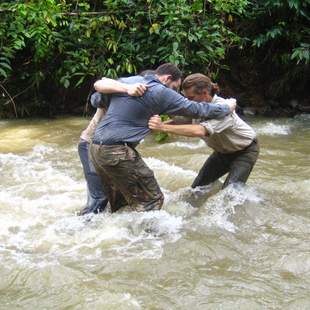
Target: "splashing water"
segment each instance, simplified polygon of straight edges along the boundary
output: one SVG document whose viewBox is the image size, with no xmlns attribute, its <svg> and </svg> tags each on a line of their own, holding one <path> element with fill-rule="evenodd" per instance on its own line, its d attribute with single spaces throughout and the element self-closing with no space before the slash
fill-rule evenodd
<svg viewBox="0 0 310 310">
<path fill-rule="evenodd" d="M 139 148 L 147 163 L 154 171 L 165 196 L 163 211 L 145 213 L 129 212 L 125 209 L 115 214 L 104 213 L 79 217 L 74 214 L 83 207 L 86 200 L 86 187 L 76 148 L 80 132 L 87 125 L 87 120 L 72 118 L 49 121 L 32 121 L 0 122 L 2 139 L 0 143 L 0 260 L 0 309 L 31 309 L 38 305 L 44 309 L 228 309 L 286 309 L 308 309 L 310 305 L 309 293 L 310 257 L 308 249 L 310 226 L 310 178 L 309 155 L 310 135 L 308 118 L 304 115 L 290 120 L 254 120 L 261 148 L 261 155 L 245 187 L 230 186 L 221 191 L 221 181 L 205 187 L 191 189 L 190 185 L 210 152 L 202 141 L 184 138 L 157 145 L 147 139 Z"/>
<path fill-rule="evenodd" d="M 255 128 L 258 135 L 268 135 L 272 136 L 277 135 L 289 135 L 291 132 L 291 127 L 290 125 L 286 125 L 276 124 L 271 122 L 267 122 L 263 127 L 259 126 L 260 127 Z"/>
</svg>

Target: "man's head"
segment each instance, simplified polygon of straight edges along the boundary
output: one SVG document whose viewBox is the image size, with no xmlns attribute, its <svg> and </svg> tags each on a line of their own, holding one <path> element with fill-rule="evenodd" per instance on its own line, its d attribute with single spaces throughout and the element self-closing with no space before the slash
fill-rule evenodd
<svg viewBox="0 0 310 310">
<path fill-rule="evenodd" d="M 156 76 L 157 76 L 161 83 L 172 89 L 176 90 L 180 87 L 181 83 L 182 72 L 179 70 L 177 66 L 171 63 L 167 63 L 160 65 L 155 71 Z"/>
<path fill-rule="evenodd" d="M 200 102 L 202 101 L 206 101 L 210 102 L 215 94 L 219 91 L 219 88 L 217 84 L 213 83 L 212 82 L 210 78 L 204 75 L 199 73 L 195 73 L 190 75 L 185 78 L 182 84 L 182 87 L 183 93 L 188 99 Z"/>
</svg>

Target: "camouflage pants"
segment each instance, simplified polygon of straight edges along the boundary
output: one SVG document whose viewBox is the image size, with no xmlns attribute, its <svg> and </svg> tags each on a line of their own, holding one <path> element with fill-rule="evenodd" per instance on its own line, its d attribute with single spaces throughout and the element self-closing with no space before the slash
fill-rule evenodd
<svg viewBox="0 0 310 310">
<path fill-rule="evenodd" d="M 153 172 L 144 162 L 136 150 L 126 145 L 103 145 L 91 144 L 90 149 L 90 156 L 97 172 L 106 186 L 105 191 L 108 197 L 111 207 L 111 211 L 114 212 L 127 204 L 136 211 L 144 211 L 157 210 L 161 209 L 163 203 L 164 197 L 156 180 Z"/>
</svg>

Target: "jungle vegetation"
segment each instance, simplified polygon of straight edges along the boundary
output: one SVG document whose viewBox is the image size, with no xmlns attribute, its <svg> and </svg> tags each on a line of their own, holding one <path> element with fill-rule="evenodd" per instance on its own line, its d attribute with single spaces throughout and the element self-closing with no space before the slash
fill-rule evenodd
<svg viewBox="0 0 310 310">
<path fill-rule="evenodd" d="M 242 106 L 260 107 L 266 111 L 271 109 L 306 110 L 310 105 L 309 99 L 310 23 L 310 0 L 145 0 L 30 0 L 26 0 L 0 1 L 0 117 L 52 116 L 67 113 L 82 113 L 85 101 L 92 88 L 93 82 L 102 76 L 115 77 L 134 74 L 144 69 L 151 69 L 164 62 L 172 62 L 179 65 L 185 74 L 193 72 L 202 72 L 208 74 L 223 85 L 224 93 L 235 96 Z"/>
</svg>

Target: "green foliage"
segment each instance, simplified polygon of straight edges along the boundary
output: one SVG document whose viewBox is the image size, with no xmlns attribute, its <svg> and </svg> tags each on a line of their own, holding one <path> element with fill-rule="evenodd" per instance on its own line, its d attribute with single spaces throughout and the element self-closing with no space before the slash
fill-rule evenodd
<svg viewBox="0 0 310 310">
<path fill-rule="evenodd" d="M 228 47 L 240 44 L 240 38 L 228 27 L 232 16 L 242 14 L 247 3 L 243 0 L 239 4 L 235 1 L 205 0 L 188 1 L 184 0 L 135 0 L 106 0 L 102 1 L 76 0 L 30 0 L 26 2 L 15 0 L 0 3 L 0 81 L 6 85 L 18 84 L 24 88 L 31 86 L 29 90 L 36 94 L 42 94 L 42 90 L 51 85 L 56 89 L 65 89 L 79 87 L 97 77 L 105 76 L 114 77 L 135 73 L 140 70 L 153 67 L 164 62 L 172 62 L 179 65 L 188 72 L 197 68 L 201 71 L 217 71 L 221 66 Z"/>
<path fill-rule="evenodd" d="M 293 49 L 293 53 L 291 55 L 291 60 L 297 61 L 297 64 L 299 64 L 303 62 L 307 64 L 309 64 L 310 58 L 310 44 L 308 43 L 300 43 L 300 46 Z"/>
<path fill-rule="evenodd" d="M 162 132 L 159 132 L 155 133 L 155 141 L 159 143 L 166 141 L 169 135 L 168 133 Z"/>
<path fill-rule="evenodd" d="M 281 63 L 300 63 L 309 64 L 309 53 L 310 31 L 309 25 L 310 19 L 310 0 L 267 0 L 269 1 L 254 2 L 250 16 L 253 20 L 253 26 L 254 33 L 248 32 L 247 35 L 253 38 L 253 46 L 257 48 L 263 47 L 270 50 L 268 52 L 275 54 L 273 59 Z"/>
<path fill-rule="evenodd" d="M 165 132 L 156 132 L 155 135 L 155 141 L 159 143 L 163 142 L 167 140 L 169 136 L 169 134 Z M 164 122 L 170 119 L 168 115 L 161 115 L 160 118 L 161 116 L 161 121 Z"/>
<path fill-rule="evenodd" d="M 239 35 L 246 37 L 250 44 L 246 49 L 249 62 L 252 62 L 252 66 L 260 76 L 261 86 L 266 92 L 267 97 L 277 98 L 277 100 L 286 100 L 290 97 L 303 96 L 309 82 L 310 70 L 309 56 L 310 54 L 310 30 L 309 26 L 310 18 L 310 0 L 267 0 L 265 1 L 252 1 L 248 8 L 247 17 L 241 21 Z"/>
<path fill-rule="evenodd" d="M 172 62 L 179 65 L 186 73 L 199 71 L 216 76 L 220 69 L 228 69 L 225 64 L 226 53 L 234 48 L 245 50 L 243 55 L 253 62 L 262 78 L 275 76 L 275 81 L 271 82 L 270 87 L 276 96 L 292 90 L 301 90 L 309 79 L 300 78 L 309 75 L 309 50 L 310 46 L 309 9 L 310 0 L 268 0 L 264 1 L 244 0 L 107 0 L 26 0 L 1 1 L 0 8 L 0 82 L 16 101 L 19 114 L 33 114 L 48 110 L 61 112 L 66 104 L 66 96 L 83 88 L 89 88 L 95 79 L 103 76 L 114 77 L 133 74 L 143 69 L 151 69 L 164 62 Z M 8 97 L 0 99 L 0 112 L 8 106 Z"/>
</svg>

